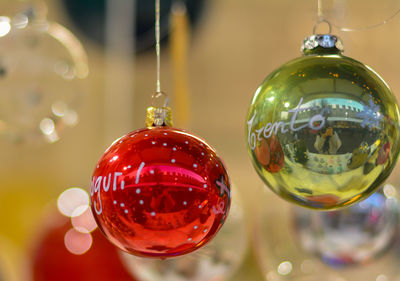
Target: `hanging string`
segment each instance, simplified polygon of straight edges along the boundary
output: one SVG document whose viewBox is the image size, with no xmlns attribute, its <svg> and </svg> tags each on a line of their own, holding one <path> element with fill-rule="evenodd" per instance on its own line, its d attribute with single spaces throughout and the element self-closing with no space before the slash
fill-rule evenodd
<svg viewBox="0 0 400 281">
<path fill-rule="evenodd" d="M 317 25 L 322 22 L 325 22 L 333 26 L 337 29 L 344 32 L 350 32 L 366 30 L 377 28 L 381 26 L 386 24 L 391 21 L 395 18 L 400 14 L 400 9 L 396 10 L 395 13 L 386 19 L 379 23 L 365 26 L 356 28 L 347 27 L 343 27 L 335 24 L 330 21 L 324 17 L 323 12 L 323 8 L 322 1 L 324 0 L 317 0 L 318 9 L 317 16 L 318 16 Z"/>
<path fill-rule="evenodd" d="M 322 0 L 316 0 L 318 1 L 318 5 L 317 9 L 318 7 L 317 14 L 318 18 L 318 22 L 320 22 L 324 19 L 323 15 L 322 4 Z"/>
<path fill-rule="evenodd" d="M 161 92 L 160 73 L 160 0 L 155 0 L 155 27 L 156 47 L 155 45 L 156 53 L 157 63 L 156 78 L 156 91 L 157 93 Z"/>
</svg>

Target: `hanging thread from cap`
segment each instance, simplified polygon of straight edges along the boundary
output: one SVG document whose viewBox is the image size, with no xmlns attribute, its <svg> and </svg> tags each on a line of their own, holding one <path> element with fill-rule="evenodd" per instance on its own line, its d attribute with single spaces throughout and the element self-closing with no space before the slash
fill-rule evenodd
<svg viewBox="0 0 400 281">
<path fill-rule="evenodd" d="M 146 125 L 147 127 L 162 126 L 172 126 L 172 116 L 171 109 L 168 105 L 169 98 L 165 93 L 161 91 L 160 74 L 160 0 L 155 0 L 155 34 L 156 44 L 155 46 L 157 63 L 156 78 L 156 92 L 152 95 L 151 100 L 151 106 L 147 108 Z M 155 104 L 158 103 L 164 99 L 164 104 Z"/>
<path fill-rule="evenodd" d="M 156 44 L 155 48 L 156 48 L 157 67 L 156 88 L 156 92 L 161 92 L 160 72 L 160 0 L 155 0 L 155 30 Z"/>
</svg>

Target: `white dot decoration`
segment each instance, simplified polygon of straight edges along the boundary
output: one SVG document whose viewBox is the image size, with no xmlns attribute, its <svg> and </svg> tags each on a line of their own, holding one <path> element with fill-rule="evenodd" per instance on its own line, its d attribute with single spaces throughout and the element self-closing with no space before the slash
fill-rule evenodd
<svg viewBox="0 0 400 281">
<path fill-rule="evenodd" d="M 157 214 L 154 212 L 155 211 L 151 212 L 151 216 L 155 216 Z"/>
<path fill-rule="evenodd" d="M 204 184 L 203 187 L 206 188 L 207 186 L 207 184 Z"/>
<path fill-rule="evenodd" d="M 149 134 L 145 134 L 145 137 L 149 136 L 147 135 Z"/>
<path fill-rule="evenodd" d="M 175 151 L 178 149 L 175 147 L 173 147 L 172 150 Z"/>
<path fill-rule="evenodd" d="M 185 144 L 189 144 L 189 142 L 187 141 L 185 141 Z"/>
<path fill-rule="evenodd" d="M 193 164 L 193 167 L 196 168 L 199 166 L 197 164 Z"/>
<path fill-rule="evenodd" d="M 175 159 L 171 159 L 171 163 L 175 163 L 177 161 Z"/>
<path fill-rule="evenodd" d="M 201 206 L 200 204 L 198 207 L 199 209 L 203 207 Z"/>
<path fill-rule="evenodd" d="M 206 229 L 202 232 L 206 233 L 208 230 Z"/>
<path fill-rule="evenodd" d="M 163 143 L 163 146 L 167 146 L 167 143 Z"/>
<path fill-rule="evenodd" d="M 165 135 L 167 135 L 166 131 L 164 134 Z"/>
<path fill-rule="evenodd" d="M 141 193 L 141 189 L 139 188 L 136 189 L 136 194 L 140 194 Z"/>
<path fill-rule="evenodd" d="M 141 200 L 140 199 L 139 204 L 143 205 L 145 203 L 143 202 L 145 201 Z"/>
<path fill-rule="evenodd" d="M 150 174 L 154 174 L 154 170 L 152 170 L 151 169 Z"/>
<path fill-rule="evenodd" d="M 117 201 L 114 200 L 113 203 L 115 206 L 117 203 Z"/>
<path fill-rule="evenodd" d="M 196 224 L 194 227 L 195 230 L 199 228 L 198 227 Z"/>
<path fill-rule="evenodd" d="M 192 188 L 189 188 L 189 191 L 192 191 Z"/>
<path fill-rule="evenodd" d="M 128 210 L 125 210 L 126 215 L 128 212 Z"/>
<path fill-rule="evenodd" d="M 154 141 L 152 141 L 153 146 L 156 142 Z"/>
<path fill-rule="evenodd" d="M 205 155 L 203 151 L 201 154 L 203 157 Z"/>
<path fill-rule="evenodd" d="M 183 205 L 187 205 L 187 202 L 185 201 L 183 201 Z"/>
<path fill-rule="evenodd" d="M 188 238 L 188 241 L 191 241 L 192 239 L 193 238 Z"/>
<path fill-rule="evenodd" d="M 121 203 L 120 206 L 123 207 L 126 205 L 123 203 Z"/>
</svg>

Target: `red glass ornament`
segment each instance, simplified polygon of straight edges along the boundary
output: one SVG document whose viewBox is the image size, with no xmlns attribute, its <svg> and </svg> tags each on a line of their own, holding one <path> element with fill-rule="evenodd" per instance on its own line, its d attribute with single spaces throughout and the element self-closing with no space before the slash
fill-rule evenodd
<svg viewBox="0 0 400 281">
<path fill-rule="evenodd" d="M 32 259 L 32 267 L 33 281 L 111 281 L 135 281 L 123 264 L 117 249 L 102 235 L 98 228 L 91 233 L 81 233 L 74 229 L 70 219 L 57 214 L 57 216 L 47 220 L 52 225 L 45 230 L 39 242 L 36 246 Z M 74 248 L 87 247 L 87 251 L 81 254 L 75 254 L 66 248 L 68 243 L 71 243 Z M 86 240 L 92 238 L 92 245 L 89 240 Z"/>
<path fill-rule="evenodd" d="M 227 216 L 230 205 L 230 186 L 228 176 L 223 164 L 213 148 L 201 139 L 187 132 L 170 127 L 161 126 L 137 130 L 119 139 L 109 147 L 99 161 L 91 179 L 91 205 L 94 216 L 100 228 L 113 243 L 129 253 L 140 256 L 165 258 L 189 253 L 206 244 L 219 231 Z"/>
</svg>

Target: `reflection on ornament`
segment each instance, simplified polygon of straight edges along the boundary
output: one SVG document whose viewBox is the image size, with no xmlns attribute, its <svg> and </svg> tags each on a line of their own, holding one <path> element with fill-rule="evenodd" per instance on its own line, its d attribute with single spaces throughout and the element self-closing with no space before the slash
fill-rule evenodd
<svg viewBox="0 0 400 281">
<path fill-rule="evenodd" d="M 92 209 L 99 227 L 111 241 L 122 249 L 135 255 L 153 257 L 170 257 L 188 253 L 204 245 L 216 234 L 226 219 L 230 204 L 230 195 L 229 180 L 223 164 L 213 148 L 199 138 L 180 130 L 169 127 L 153 127 L 132 132 L 114 142 L 100 159 L 92 176 L 91 189 Z"/>
<path fill-rule="evenodd" d="M 126 254 L 123 255 L 126 264 L 141 281 L 181 281 L 226 280 L 233 275 L 244 257 L 247 244 L 246 229 L 242 226 L 245 224 L 243 216 L 243 211 L 237 196 L 232 202 L 230 213 L 224 226 L 216 238 L 204 247 L 197 251 L 182 257 L 173 258 L 165 260 L 145 259 Z"/>
<path fill-rule="evenodd" d="M 83 47 L 73 34 L 60 25 L 28 14 L 18 14 L 11 18 L 7 17 L 0 17 L 0 135 L 18 143 L 29 143 L 43 141 L 54 142 L 59 139 L 61 131 L 66 127 L 75 125 L 79 121 L 77 110 L 78 104 L 82 94 L 82 81 L 88 74 L 87 58 Z"/>
<path fill-rule="evenodd" d="M 256 170 L 268 187 L 287 200 L 309 208 L 322 209 L 330 209 L 342 207 L 363 199 L 375 191 L 390 174 L 399 153 L 399 109 L 394 96 L 386 84 L 377 74 L 364 64 L 342 55 L 340 41 L 333 35 L 313 35 L 305 40 L 303 47 L 304 56 L 290 61 L 268 76 L 257 90 L 248 112 L 246 133 L 248 150 Z M 264 146 L 269 142 L 274 142 L 282 159 L 282 168 L 270 169 L 266 163 L 271 157 L 271 152 Z"/>
<path fill-rule="evenodd" d="M 259 146 L 255 147 L 255 154 L 260 164 L 262 164 L 265 169 L 270 172 L 273 173 L 277 172 L 282 169 L 284 162 L 284 157 L 281 145 L 277 139 L 273 134 L 269 139 L 262 139 Z"/>
<path fill-rule="evenodd" d="M 390 246 L 399 226 L 399 205 L 397 200 L 393 197 L 386 197 L 382 190 L 373 194 L 365 200 L 348 208 L 337 211 L 323 212 L 317 212 L 299 208 L 293 210 L 294 225 L 295 229 L 294 231 L 298 236 L 301 247 L 306 251 L 317 255 L 327 264 L 334 267 L 346 266 L 363 263 L 374 259 Z"/>
<path fill-rule="evenodd" d="M 386 163 L 389 158 L 390 154 L 390 145 L 389 141 L 386 141 L 379 151 L 378 160 L 377 158 L 377 163 L 378 165 L 382 165 Z"/>
<path fill-rule="evenodd" d="M 96 224 L 91 213 L 89 205 L 82 205 L 83 198 L 88 198 L 88 194 L 82 189 L 75 188 L 66 191 L 58 200 L 58 206 L 59 210 L 68 208 L 78 210 L 71 213 L 70 217 L 61 216 L 59 212 L 54 214 L 54 208 L 51 216 L 46 218 L 45 223 L 45 227 L 39 240 L 35 246 L 31 261 L 32 279 L 35 281 L 72 281 L 86 281 L 90 280 L 103 281 L 133 281 L 135 280 L 125 268 L 119 256 L 119 252 L 96 228 Z M 66 193 L 71 195 L 75 194 L 78 197 L 66 196 Z"/>
</svg>

